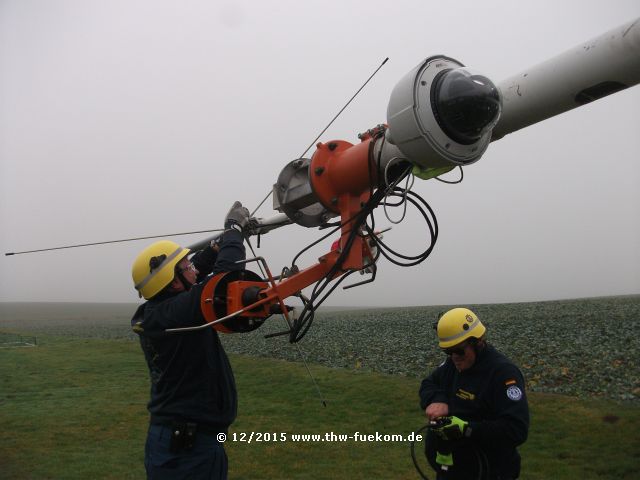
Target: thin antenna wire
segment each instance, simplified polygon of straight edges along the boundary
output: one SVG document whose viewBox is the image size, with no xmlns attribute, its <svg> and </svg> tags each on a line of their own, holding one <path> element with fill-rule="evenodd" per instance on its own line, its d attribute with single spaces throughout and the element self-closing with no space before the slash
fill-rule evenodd
<svg viewBox="0 0 640 480">
<path fill-rule="evenodd" d="M 125 239 L 97 242 L 56 247 L 16 252 L 6 252 L 5 256 L 34 253 L 57 250 L 109 244 L 148 239 L 186 235 L 192 234 L 207 233 L 219 231 L 223 231 L 225 229 L 213 229 L 207 230 L 169 234 L 139 237 Z M 384 65 L 390 59 L 387 56 L 378 67 L 355 93 L 349 100 L 298 158 L 302 158 L 355 98 Z M 253 216 L 256 212 L 272 194 L 270 190 L 265 197 L 250 215 Z"/>
<path fill-rule="evenodd" d="M 327 404 L 317 382 L 312 374 L 310 370 L 306 359 L 300 347 L 298 342 L 295 342 L 296 346 L 298 347 L 298 351 L 303 361 L 305 367 L 315 387 L 320 400 L 324 407 L 327 407 Z"/>
<path fill-rule="evenodd" d="M 264 203 L 272 194 L 273 189 L 272 191 L 271 189 L 268 193 L 255 209 L 253 211 L 250 215 L 252 218 L 256 212 Z"/>
<path fill-rule="evenodd" d="M 48 251 L 66 249 L 98 245 L 118 243 L 140 240 L 151 239 L 156 238 L 177 236 L 222 231 L 225 229 L 210 229 L 208 230 L 204 230 L 169 234 L 163 235 L 158 235 L 139 237 L 124 239 L 106 241 L 89 243 L 64 246 L 40 249 L 26 251 L 5 253 L 5 256 L 24 254 Z"/>
<path fill-rule="evenodd" d="M 369 82 L 389 59 L 388 56 L 373 73 L 356 92 L 346 104 L 342 108 L 329 123 L 311 143 L 307 148 L 298 158 L 302 158 L 309 150 L 309 149 L 315 145 L 315 143 L 325 132 L 354 99 L 360 92 Z"/>
<path fill-rule="evenodd" d="M 318 135 L 298 158 L 302 158 L 313 146 L 316 142 L 326 131 L 355 98 L 369 82 L 385 64 L 389 59 L 389 57 L 387 57 L 356 92 L 320 133 Z M 252 217 L 255 213 L 269 197 L 272 193 L 272 189 L 262 201 L 251 214 Z"/>
<path fill-rule="evenodd" d="M 308 365 L 306 357 L 300 346 L 300 344 L 296 342 L 296 346 L 299 354 L 308 373 L 317 392 L 319 398 L 324 407 L 328 406 L 327 405 L 321 390 Z M 251 251 L 253 256 L 257 257 L 250 241 L 248 237 L 245 237 L 245 240 Z M 258 263 L 261 272 L 263 276 L 263 279 L 267 277 L 266 273 L 260 263 Z M 281 317 L 287 324 L 289 329 L 291 326 L 284 315 L 282 313 Z"/>
</svg>

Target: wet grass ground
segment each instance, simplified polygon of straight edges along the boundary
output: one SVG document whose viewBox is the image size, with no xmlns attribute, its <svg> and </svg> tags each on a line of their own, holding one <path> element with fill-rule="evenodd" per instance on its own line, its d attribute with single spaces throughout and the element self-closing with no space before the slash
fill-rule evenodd
<svg viewBox="0 0 640 480">
<path fill-rule="evenodd" d="M 487 326 L 489 341 L 515 361 L 523 371 L 530 391 L 545 393 L 558 393 L 581 397 L 606 398 L 640 403 L 640 366 L 632 352 L 640 352 L 640 295 L 572 300 L 471 306 Z M 346 311 L 322 311 L 318 313 L 311 329 L 298 347 L 289 344 L 286 337 L 264 338 L 265 334 L 283 330 L 285 324 L 281 318 L 273 317 L 261 328 L 249 334 L 221 336 L 228 352 L 300 362 L 303 356 L 310 362 L 327 366 L 420 378 L 441 362 L 442 356 L 438 350 L 432 325 L 440 311 L 447 310 L 448 306 L 384 309 L 354 309 Z M 80 338 L 136 339 L 129 326 L 130 318 L 136 307 L 132 304 L 0 304 L 0 344 L 3 331 L 61 335 Z"/>
<path fill-rule="evenodd" d="M 40 335 L 38 347 L 0 349 L 0 423 L 4 428 L 0 440 L 0 478 L 31 479 L 144 478 L 143 447 L 147 421 L 148 374 L 138 344 L 127 340 L 65 337 Z M 226 445 L 230 463 L 230 479 L 325 479 L 346 478 L 417 479 L 406 442 L 292 442 L 291 434 L 408 434 L 425 423 L 417 402 L 418 380 L 410 377 L 314 365 L 310 367 L 328 406 L 323 406 L 303 364 L 243 355 L 231 355 L 240 395 L 239 414 Z M 635 479 L 640 465 L 640 410 L 634 403 L 535 393 L 531 394 L 532 426 L 528 442 L 522 447 L 523 479 Z M 287 441 L 247 441 L 249 432 L 287 434 Z"/>
</svg>

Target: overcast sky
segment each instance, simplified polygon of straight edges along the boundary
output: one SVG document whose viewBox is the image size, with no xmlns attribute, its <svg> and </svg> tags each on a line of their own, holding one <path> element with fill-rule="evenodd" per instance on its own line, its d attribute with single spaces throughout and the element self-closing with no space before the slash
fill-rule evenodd
<svg viewBox="0 0 640 480">
<path fill-rule="evenodd" d="M 321 140 L 341 139 L 357 143 L 357 134 L 386 120 L 387 101 L 396 81 L 426 57 L 437 54 L 449 55 L 498 82 L 640 15 L 639 1 L 436 2 L 424 1 L 313 1 L 1 0 L 0 5 L 0 252 L 4 252 L 220 227 L 230 204 L 239 199 L 252 210 L 271 188 L 283 166 L 299 155 L 386 56 L 391 59 Z M 376 283 L 334 295 L 328 304 L 387 306 L 508 302 L 640 293 L 640 87 L 635 87 L 514 133 L 491 145 L 480 161 L 465 169 L 465 181 L 457 186 L 416 180 L 415 188 L 436 210 L 441 236 L 431 258 L 415 268 L 399 268 L 382 259 Z M 56 301 L 137 302 L 130 275 L 132 261 L 148 241 L 0 258 L 0 301 Z M 260 251 L 277 273 L 297 251 L 321 235 L 315 230 L 291 225 L 263 237 Z M 384 237 L 391 246 L 415 254 L 423 248 L 423 227 L 412 214 Z M 328 241 L 299 263 L 306 266 L 331 247 Z M 269 203 L 258 212 L 263 218 L 275 214 Z M 187 236 L 176 240 L 188 245 L 202 236 Z M 379 211 L 377 226 L 389 224 Z"/>
</svg>

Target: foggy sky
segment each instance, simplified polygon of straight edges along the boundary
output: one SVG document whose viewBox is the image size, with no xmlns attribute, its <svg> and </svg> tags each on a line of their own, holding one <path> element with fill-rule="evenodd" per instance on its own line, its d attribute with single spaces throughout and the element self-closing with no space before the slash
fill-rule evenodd
<svg viewBox="0 0 640 480">
<path fill-rule="evenodd" d="M 390 61 L 321 139 L 357 142 L 357 134 L 385 121 L 389 94 L 401 77 L 428 56 L 442 53 L 478 70 L 497 82 L 640 16 L 638 0 L 608 2 L 580 1 L 497 2 L 357 1 L 192 1 L 0 0 L 0 252 L 5 252 L 221 227 L 226 212 L 235 199 L 253 209 L 269 191 L 283 166 L 299 155 L 387 55 Z M 437 214 L 441 234 L 431 258 L 415 268 L 399 268 L 382 259 L 376 283 L 333 295 L 328 304 L 380 306 L 508 302 L 640 293 L 640 87 L 635 87 L 514 133 L 492 144 L 479 162 L 466 168 L 463 184 L 451 185 L 417 180 L 414 189 L 428 201 Z M 0 258 L 0 301 L 136 302 L 130 274 L 132 260 L 148 243 L 144 241 Z M 263 237 L 259 251 L 275 273 L 289 263 L 295 253 L 322 234 L 315 230 L 291 225 Z M 423 249 L 424 228 L 412 213 L 384 237 L 393 248 L 415 254 Z M 302 258 L 300 266 L 310 265 L 330 248 L 330 240 Z M 274 214 L 269 201 L 257 214 L 266 218 Z M 184 244 L 196 242 L 202 235 L 175 238 Z M 377 227 L 390 224 L 379 211 Z"/>
</svg>

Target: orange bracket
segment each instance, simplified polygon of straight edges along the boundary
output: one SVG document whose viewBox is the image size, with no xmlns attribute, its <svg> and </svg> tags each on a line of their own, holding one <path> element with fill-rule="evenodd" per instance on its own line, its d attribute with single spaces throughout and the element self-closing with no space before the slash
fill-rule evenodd
<svg viewBox="0 0 640 480">
<path fill-rule="evenodd" d="M 360 136 L 361 143 L 355 145 L 341 140 L 318 144 L 310 165 L 310 180 L 314 193 L 325 207 L 341 215 L 341 236 L 338 248 L 319 258 L 317 263 L 276 283 L 268 270 L 269 282 L 263 280 L 255 273 L 248 271 L 223 273 L 214 276 L 206 284 L 201 297 L 201 309 L 207 322 L 211 323 L 226 316 L 231 312 L 244 311 L 221 323 L 214 323 L 213 328 L 226 333 L 250 331 L 260 326 L 266 318 L 276 311 L 285 315 L 288 321 L 287 309 L 283 302 L 288 297 L 299 294 L 303 289 L 326 277 L 334 268 L 353 229 L 353 221 L 369 199 L 370 193 L 377 185 L 377 170 L 370 164 L 373 134 L 383 131 L 384 126 Z M 349 271 L 364 269 L 373 256 L 364 235 L 357 234 L 340 267 L 332 276 L 336 278 Z"/>
</svg>

